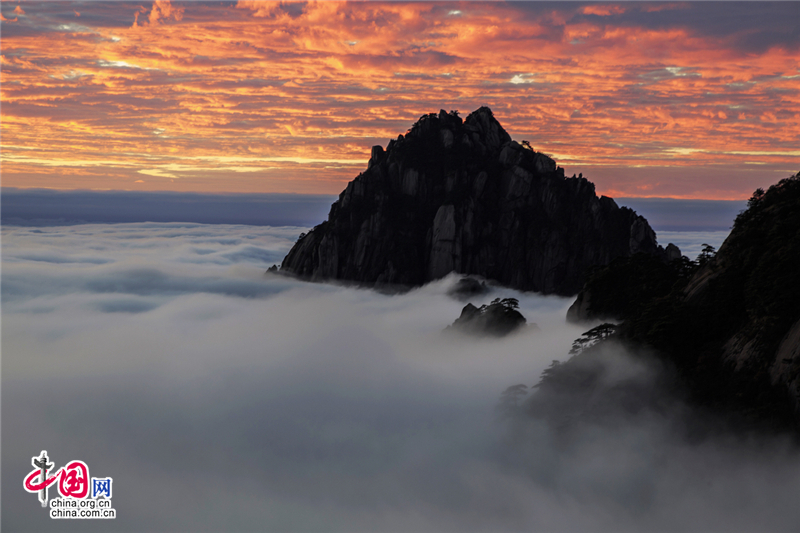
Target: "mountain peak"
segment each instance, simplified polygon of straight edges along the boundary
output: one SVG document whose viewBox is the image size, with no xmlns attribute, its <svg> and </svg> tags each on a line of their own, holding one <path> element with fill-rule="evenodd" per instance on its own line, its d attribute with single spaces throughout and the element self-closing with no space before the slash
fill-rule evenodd
<svg viewBox="0 0 800 533">
<path fill-rule="evenodd" d="M 484 106 L 475 111 L 468 116 L 465 122 L 466 128 L 477 128 L 479 135 L 489 150 L 497 150 L 507 142 L 511 141 L 511 137 L 499 123 L 490 108 Z"/>
<path fill-rule="evenodd" d="M 638 252 L 663 254 L 647 221 L 627 208 L 619 208 L 611 198 L 597 198 L 593 184 L 582 178 L 567 178 L 552 158 L 513 141 L 488 107 L 480 107 L 463 121 L 455 111 L 424 114 L 407 132 L 383 147 L 373 147 L 367 170 L 350 182 L 331 208 L 328 220 L 301 238 L 283 261 L 282 271 L 312 279 L 343 279 L 362 283 L 416 286 L 455 272 L 482 276 L 514 288 L 567 295 L 579 292 L 589 267 Z"/>
<path fill-rule="evenodd" d="M 498 152 L 503 145 L 511 140 L 510 136 L 498 121 L 489 107 L 484 106 L 469 114 L 463 122 L 457 111 L 447 112 L 443 109 L 436 113 L 423 114 L 404 135 L 400 135 L 396 141 L 391 141 L 387 147 L 387 152 L 403 141 L 417 141 L 426 143 L 441 144 L 443 148 L 448 149 L 463 145 L 471 149 L 476 149 L 481 156 Z"/>
</svg>

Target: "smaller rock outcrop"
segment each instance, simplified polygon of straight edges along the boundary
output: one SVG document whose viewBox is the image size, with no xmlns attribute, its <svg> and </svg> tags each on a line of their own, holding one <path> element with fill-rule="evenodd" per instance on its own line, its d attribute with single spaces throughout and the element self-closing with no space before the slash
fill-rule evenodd
<svg viewBox="0 0 800 533">
<path fill-rule="evenodd" d="M 518 310 L 518 300 L 511 298 L 502 299 L 497 298 L 487 305 L 477 307 L 470 303 L 464 307 L 460 316 L 452 325 L 447 327 L 444 331 L 456 331 L 477 336 L 487 336 L 502 337 L 520 329 L 526 325 L 526 319 Z"/>
</svg>

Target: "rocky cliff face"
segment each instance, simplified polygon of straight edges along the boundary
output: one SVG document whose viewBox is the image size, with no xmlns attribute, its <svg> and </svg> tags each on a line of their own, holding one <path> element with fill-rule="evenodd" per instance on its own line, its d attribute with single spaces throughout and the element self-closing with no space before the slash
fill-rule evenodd
<svg viewBox="0 0 800 533">
<path fill-rule="evenodd" d="M 621 320 L 620 339 L 652 348 L 679 371 L 697 402 L 748 421 L 778 427 L 792 426 L 800 430 L 800 236 L 800 178 L 799 174 L 781 181 L 766 191 L 758 189 L 751 199 L 746 210 L 737 217 L 731 233 L 715 255 L 695 263 L 680 258 L 667 263 L 655 263 L 642 257 L 618 259 L 592 275 L 570 311 L 571 319 L 611 317 Z"/>
<path fill-rule="evenodd" d="M 776 411 L 768 402 L 775 402 L 778 407 L 791 406 L 800 429 L 800 173 L 769 188 L 766 192 L 760 189 L 751 198 L 747 210 L 739 215 L 729 236 L 714 257 L 698 270 L 678 296 L 681 309 L 695 319 L 696 340 L 706 345 L 693 351 L 699 355 L 698 367 L 721 367 L 729 378 L 726 393 L 746 400 L 750 409 Z M 635 324 L 637 334 L 642 332 L 641 326 Z"/>
<path fill-rule="evenodd" d="M 567 178 L 552 158 L 513 141 L 488 108 L 482 107 L 462 121 L 455 113 L 424 114 L 408 133 L 390 141 L 386 149 L 374 146 L 367 170 L 349 183 L 332 207 L 328 219 L 299 240 L 283 261 L 281 271 L 312 280 L 338 279 L 367 284 L 417 286 L 454 272 L 478 275 L 516 289 L 568 295 L 576 294 L 583 284 L 588 268 L 639 252 L 664 255 L 647 221 L 628 208 L 621 208 L 610 198 L 596 196 L 593 184 L 582 178 Z"/>
</svg>

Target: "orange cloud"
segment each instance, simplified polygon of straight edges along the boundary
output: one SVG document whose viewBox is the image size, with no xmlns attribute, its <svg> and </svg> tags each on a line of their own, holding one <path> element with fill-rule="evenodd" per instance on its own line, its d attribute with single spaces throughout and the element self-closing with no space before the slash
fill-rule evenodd
<svg viewBox="0 0 800 533">
<path fill-rule="evenodd" d="M 170 0 L 155 0 L 152 7 L 151 12 L 148 19 L 151 25 L 158 24 L 160 20 L 171 20 L 179 21 L 183 18 L 184 8 L 174 8 L 171 4 Z"/>
<path fill-rule="evenodd" d="M 625 12 L 625 8 L 620 5 L 591 5 L 589 6 L 585 6 L 582 10 L 583 13 L 589 15 L 608 16 L 612 15 L 621 14 Z"/>
<path fill-rule="evenodd" d="M 144 25 L 154 26 L 167 21 L 180 21 L 183 17 L 185 8 L 174 8 L 169 0 L 154 0 L 151 10 L 148 16 L 148 22 Z M 138 21 L 140 13 L 147 11 L 143 8 L 139 11 L 135 12 L 133 27 L 137 27 L 141 26 Z"/>
<path fill-rule="evenodd" d="M 85 3 L 92 14 L 57 31 L 43 18 L 41 35 L 4 33 L 2 59 L 2 156 L 4 185 L 26 186 L 126 188 L 146 177 L 146 187 L 226 191 L 337 192 L 365 166 L 371 144 L 383 144 L 408 128 L 421 114 L 442 109 L 466 112 L 488 104 L 516 140 L 529 139 L 537 149 L 553 154 L 569 173 L 580 172 L 596 179 L 598 190 L 635 195 L 743 196 L 800 166 L 794 133 L 800 125 L 799 62 L 797 52 L 785 45 L 742 50 L 752 27 L 724 37 L 687 24 L 633 23 L 653 6 L 625 3 L 626 24 L 613 24 L 618 5 L 443 3 L 240 2 L 233 6 L 188 2 L 179 8 L 161 0 L 134 13 L 134 24 L 113 4 Z M 698 167 L 710 178 L 693 183 L 677 178 Z M 22 22 L 37 25 L 37 15 L 52 4 L 41 3 Z M 632 168 L 641 175 L 640 182 L 620 178 Z M 754 181 L 753 162 L 763 162 Z M 108 25 L 95 22 L 110 16 Z"/>
</svg>

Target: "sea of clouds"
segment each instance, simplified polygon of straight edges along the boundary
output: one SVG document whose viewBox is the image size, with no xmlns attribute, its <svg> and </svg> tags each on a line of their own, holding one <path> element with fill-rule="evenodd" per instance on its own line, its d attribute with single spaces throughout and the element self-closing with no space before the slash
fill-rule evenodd
<svg viewBox="0 0 800 533">
<path fill-rule="evenodd" d="M 588 328 L 569 325 L 563 319 L 572 300 L 498 289 L 470 301 L 478 305 L 499 297 L 518 297 L 523 315 L 540 326 L 504 339 L 464 338 L 440 333 L 459 316 L 464 303 L 447 295 L 456 279 L 450 277 L 404 294 L 392 295 L 328 284 L 311 284 L 264 273 L 267 266 L 280 262 L 303 228 L 175 223 L 134 223 L 2 228 L 2 527 L 7 531 L 90 530 L 149 531 L 541 531 L 640 530 L 762 531 L 795 530 L 800 520 L 800 462 L 796 451 L 781 439 L 725 439 L 688 443 L 671 434 L 670 421 L 657 419 L 576 429 L 566 438 L 542 422 L 503 423 L 495 409 L 501 392 L 514 383 L 533 385 L 552 360 L 566 360 L 572 341 Z M 75 458 L 87 463 L 92 477 L 112 476 L 116 522 L 53 520 L 21 483 L 42 449 L 58 467 Z M 622 349 L 615 357 L 646 375 L 652 370 Z"/>
</svg>

